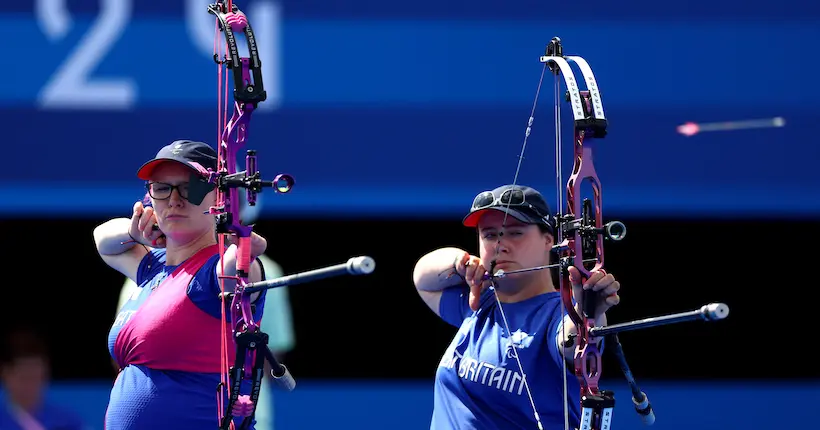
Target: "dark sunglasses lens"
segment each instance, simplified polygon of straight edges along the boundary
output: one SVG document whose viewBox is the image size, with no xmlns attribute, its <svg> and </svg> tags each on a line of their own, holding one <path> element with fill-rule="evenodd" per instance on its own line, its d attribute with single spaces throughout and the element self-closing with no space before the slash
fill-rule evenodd
<svg viewBox="0 0 820 430">
<path fill-rule="evenodd" d="M 475 197 L 472 207 L 474 209 L 483 208 L 489 206 L 494 202 L 494 198 L 491 192 L 483 192 Z"/>
<path fill-rule="evenodd" d="M 521 205 L 524 201 L 524 196 L 523 191 L 519 190 L 509 190 L 502 193 L 500 200 L 502 204 L 507 205 Z"/>
</svg>

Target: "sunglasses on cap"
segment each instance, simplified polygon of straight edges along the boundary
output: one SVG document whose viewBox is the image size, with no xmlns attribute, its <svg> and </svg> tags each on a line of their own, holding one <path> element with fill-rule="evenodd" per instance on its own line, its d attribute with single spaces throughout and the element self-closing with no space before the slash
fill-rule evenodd
<svg viewBox="0 0 820 430">
<path fill-rule="evenodd" d="M 529 209 L 542 219 L 548 217 L 540 212 L 541 211 L 531 204 L 527 202 L 524 192 L 519 189 L 511 189 L 503 192 L 497 197 L 490 191 L 485 191 L 478 194 L 473 201 L 471 208 L 472 212 L 483 209 L 501 206 L 508 207 L 524 207 Z"/>
</svg>

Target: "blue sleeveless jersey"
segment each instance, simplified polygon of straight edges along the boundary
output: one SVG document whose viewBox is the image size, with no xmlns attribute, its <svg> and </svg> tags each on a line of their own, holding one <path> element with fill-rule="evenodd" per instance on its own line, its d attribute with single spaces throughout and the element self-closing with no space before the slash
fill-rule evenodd
<svg viewBox="0 0 820 430">
<path fill-rule="evenodd" d="M 537 429 L 533 411 L 520 368 L 511 345 L 515 344 L 537 411 L 546 430 L 561 430 L 565 429 L 564 406 L 564 361 L 556 343 L 562 317 L 561 297 L 558 292 L 543 294 L 519 303 L 504 303 L 502 308 L 509 324 L 505 325 L 493 292 L 485 291 L 478 311 L 473 312 L 468 305 L 469 290 L 465 287 L 454 287 L 443 290 L 440 303 L 440 315 L 443 320 L 459 329 L 440 361 L 435 377 L 434 402 L 431 430 L 470 429 Z M 579 425 L 579 384 L 573 373 L 571 363 L 567 363 L 566 372 L 570 429 Z"/>
</svg>

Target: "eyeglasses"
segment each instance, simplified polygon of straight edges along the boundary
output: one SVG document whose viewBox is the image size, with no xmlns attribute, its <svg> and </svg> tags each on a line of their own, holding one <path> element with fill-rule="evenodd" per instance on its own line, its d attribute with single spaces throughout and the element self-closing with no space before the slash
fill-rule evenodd
<svg viewBox="0 0 820 430">
<path fill-rule="evenodd" d="M 501 195 L 497 197 L 490 191 L 485 191 L 478 194 L 475 198 L 472 204 L 472 211 L 483 209 L 496 206 L 508 206 L 512 207 L 521 206 L 528 208 L 541 218 L 547 217 L 539 211 L 536 207 L 526 201 L 523 190 L 517 189 L 505 190 Z"/>
<path fill-rule="evenodd" d="M 146 184 L 146 187 L 150 196 L 157 200 L 169 199 L 175 188 L 177 190 L 180 196 L 184 199 L 188 200 L 188 188 L 189 184 L 187 182 L 177 185 L 156 182 Z"/>
</svg>

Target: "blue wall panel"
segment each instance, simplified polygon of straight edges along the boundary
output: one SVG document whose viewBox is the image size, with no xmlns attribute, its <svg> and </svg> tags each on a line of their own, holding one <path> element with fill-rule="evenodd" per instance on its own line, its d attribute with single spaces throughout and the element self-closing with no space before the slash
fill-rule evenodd
<svg viewBox="0 0 820 430">
<path fill-rule="evenodd" d="M 568 52 L 586 57 L 596 73 L 610 121 L 610 136 L 601 142 L 596 160 L 609 214 L 667 216 L 766 216 L 772 213 L 807 216 L 820 214 L 819 178 L 812 174 L 820 152 L 812 133 L 818 115 L 820 90 L 806 71 L 820 69 L 820 61 L 804 50 L 820 41 L 820 6 L 787 0 L 775 11 L 762 1 L 725 0 L 659 4 L 645 0 L 578 13 L 567 5 L 546 5 L 541 2 L 375 2 L 360 0 L 344 3 L 252 0 L 244 5 L 259 35 L 270 98 L 267 110 L 257 112 L 251 124 L 250 145 L 259 151 L 262 171 L 270 176 L 283 170 L 296 175 L 297 185 L 291 196 L 261 198 L 265 214 L 315 213 L 329 215 L 461 215 L 474 193 L 511 180 L 541 68 L 537 58 L 552 35 L 562 36 Z M 163 144 L 182 137 L 214 141 L 216 134 L 216 76 L 209 52 L 213 25 L 204 8 L 206 1 L 177 1 L 159 9 L 132 2 L 38 0 L 15 3 L 0 16 L 0 27 L 27 61 L 5 56 L 0 83 L 0 110 L 5 126 L 5 167 L 0 175 L 0 210 L 3 214 L 80 215 L 107 216 L 126 212 L 143 191 L 133 171 Z M 552 81 L 546 81 L 520 180 L 554 195 Z M 686 121 L 719 122 L 783 116 L 786 127 L 705 133 L 685 138 L 675 128 Z M 564 167 L 568 170 L 570 145 L 566 134 Z"/>
<path fill-rule="evenodd" d="M 652 427 L 644 427 L 631 405 L 628 388 L 621 384 L 609 383 L 609 387 L 615 388 L 616 402 L 613 427 L 618 429 L 687 430 L 725 430 L 729 429 L 762 430 L 809 428 L 817 421 L 813 409 L 805 406 L 820 403 L 820 386 L 817 382 L 789 383 L 735 382 L 730 383 L 708 382 L 694 382 L 690 383 L 656 381 L 646 382 L 642 386 L 652 401 L 657 421 Z M 321 381 L 302 381 L 292 393 L 276 392 L 274 396 L 277 429 L 298 429 L 413 430 L 428 428 L 432 402 L 432 388 L 429 384 L 387 381 L 381 383 L 365 382 L 345 383 Z M 55 385 L 51 394 L 54 400 L 75 409 L 87 419 L 93 430 L 100 430 L 110 384 L 79 384 L 61 383 Z"/>
</svg>

